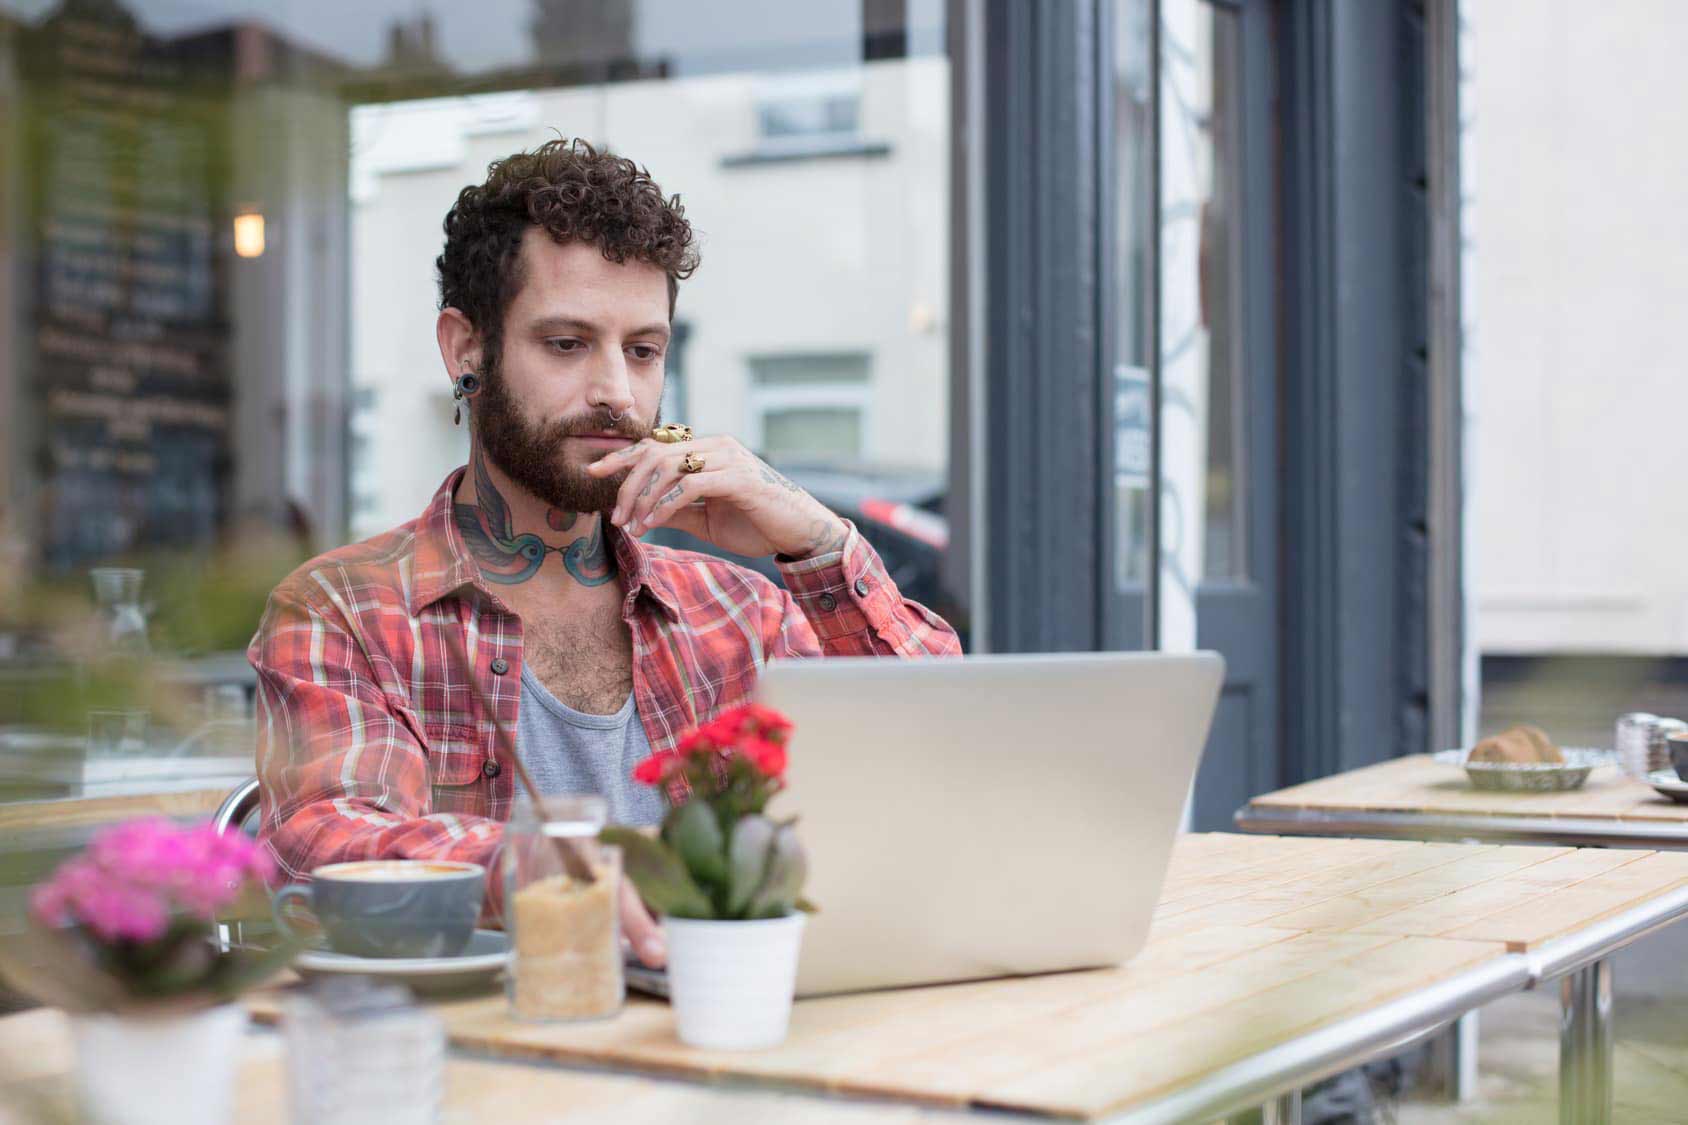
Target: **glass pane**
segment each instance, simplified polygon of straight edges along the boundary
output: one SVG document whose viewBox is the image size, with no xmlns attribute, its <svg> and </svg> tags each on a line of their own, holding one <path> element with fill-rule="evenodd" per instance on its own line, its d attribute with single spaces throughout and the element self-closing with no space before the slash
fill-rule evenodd
<svg viewBox="0 0 1688 1125">
<path fill-rule="evenodd" d="M 1110 643 L 1116 647 L 1141 647 L 1151 643 L 1144 635 L 1145 608 L 1140 599 L 1146 589 L 1151 556 L 1149 538 L 1153 412 L 1151 394 L 1153 247 L 1153 180 L 1150 3 L 1146 0 L 1119 0 L 1115 7 L 1113 108 L 1116 162 L 1114 171 L 1116 227 L 1115 324 L 1117 355 L 1114 372 L 1113 501 L 1111 508 L 1114 588 L 1129 599 L 1123 620 L 1116 623 Z"/>
<path fill-rule="evenodd" d="M 803 459 L 818 459 L 851 463 L 861 457 L 862 414 L 859 410 L 847 408 L 816 408 L 769 411 L 763 415 L 763 438 L 759 452 L 770 460 L 789 461 Z"/>
<path fill-rule="evenodd" d="M 1246 577 L 1246 435 L 1240 293 L 1241 200 L 1237 138 L 1241 68 L 1238 15 L 1233 8 L 1190 0 L 1170 0 L 1162 6 L 1162 309 L 1163 573 L 1170 576 L 1162 593 L 1192 590 L 1197 582 Z M 1193 601 L 1186 612 L 1174 612 L 1169 618 L 1193 623 Z"/>
<path fill-rule="evenodd" d="M 47 729 L 79 751 L 87 739 L 88 697 L 39 690 L 40 676 L 78 685 L 95 610 L 89 569 L 110 565 L 145 571 L 138 605 L 154 657 L 186 672 L 189 705 L 139 725 L 154 748 L 186 747 L 210 713 L 230 710 L 226 686 L 251 701 L 251 674 L 240 655 L 276 582 L 306 557 L 413 519 L 467 452 L 435 336 L 442 221 L 460 190 L 485 178 L 488 163 L 558 136 L 586 138 L 643 164 L 666 193 L 679 194 L 702 243 L 702 268 L 679 286 L 664 413 L 705 433 L 761 438 L 789 475 L 855 522 L 896 566 L 901 586 L 966 629 L 961 598 L 938 579 L 948 547 L 950 84 L 944 0 L 826 0 L 794 5 L 745 0 L 490 0 L 459 6 L 392 0 L 0 0 L 0 687 L 0 743 L 12 726 Z M 52 795 L 80 784 L 68 774 L 25 778 L 30 795 Z"/>
<path fill-rule="evenodd" d="M 864 355 L 799 355 L 755 358 L 750 361 L 752 379 L 758 386 L 781 386 L 825 384 L 866 384 L 869 379 L 869 358 Z"/>
</svg>

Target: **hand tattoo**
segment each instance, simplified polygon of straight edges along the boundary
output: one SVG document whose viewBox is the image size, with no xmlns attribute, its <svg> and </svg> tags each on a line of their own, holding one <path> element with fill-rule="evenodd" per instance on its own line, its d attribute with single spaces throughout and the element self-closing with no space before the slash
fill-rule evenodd
<svg viewBox="0 0 1688 1125">
<path fill-rule="evenodd" d="M 665 505 L 681 497 L 684 491 L 683 484 L 678 483 L 658 501 L 658 506 Z"/>
<path fill-rule="evenodd" d="M 761 468 L 762 479 L 789 492 L 798 493 L 804 492 L 801 487 L 768 466 L 764 464 Z"/>
<path fill-rule="evenodd" d="M 810 541 L 805 555 L 811 557 L 833 553 L 841 549 L 846 541 L 848 534 L 847 528 L 835 527 L 830 521 L 816 520 L 812 526 Z"/>
</svg>

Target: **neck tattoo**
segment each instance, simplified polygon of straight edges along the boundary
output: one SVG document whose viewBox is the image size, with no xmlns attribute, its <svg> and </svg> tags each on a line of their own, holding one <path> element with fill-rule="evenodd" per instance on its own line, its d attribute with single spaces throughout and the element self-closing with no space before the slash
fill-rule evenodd
<svg viewBox="0 0 1688 1125">
<path fill-rule="evenodd" d="M 470 461 L 475 483 L 475 504 L 454 503 L 452 519 L 487 581 L 505 586 L 527 582 L 539 572 L 548 553 L 561 555 L 565 571 L 582 586 L 593 587 L 605 584 L 615 576 L 614 560 L 606 548 L 601 519 L 593 521 L 590 532 L 560 546 L 548 544 L 533 532 L 516 533 L 511 508 L 492 481 L 483 453 L 477 446 Z M 565 532 L 574 529 L 580 514 L 548 508 L 545 522 L 551 530 Z"/>
</svg>

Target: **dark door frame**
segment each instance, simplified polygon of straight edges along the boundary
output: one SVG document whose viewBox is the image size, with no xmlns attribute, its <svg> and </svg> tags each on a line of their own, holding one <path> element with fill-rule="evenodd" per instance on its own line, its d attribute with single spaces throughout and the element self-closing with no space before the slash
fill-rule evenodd
<svg viewBox="0 0 1688 1125">
<path fill-rule="evenodd" d="M 1423 0 L 1374 5 L 1332 0 L 1275 0 L 1269 7 L 1274 83 L 1269 110 L 1278 166 L 1276 316 L 1281 427 L 1275 520 L 1279 592 L 1279 781 L 1296 781 L 1422 748 L 1431 708 L 1457 707 L 1430 678 L 1430 371 L 1457 370 L 1457 358 L 1430 349 L 1427 272 L 1430 224 Z M 1113 373 L 1108 340 L 1113 311 L 1107 104 L 1112 73 L 1111 0 L 951 0 L 955 103 L 956 379 L 951 512 L 966 517 L 978 647 L 995 651 L 1093 650 L 1101 647 L 1109 578 L 1101 539 Z M 1443 512 L 1438 534 L 1458 538 Z"/>
</svg>

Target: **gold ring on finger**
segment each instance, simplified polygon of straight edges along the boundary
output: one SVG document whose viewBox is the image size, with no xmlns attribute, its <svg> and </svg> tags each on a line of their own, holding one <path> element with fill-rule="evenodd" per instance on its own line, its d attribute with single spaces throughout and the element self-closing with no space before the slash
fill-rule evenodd
<svg viewBox="0 0 1688 1125">
<path fill-rule="evenodd" d="M 685 442 L 693 440 L 694 430 L 688 425 L 676 423 L 669 423 L 653 429 L 651 433 L 651 438 L 659 443 L 670 444 Z"/>
<path fill-rule="evenodd" d="M 683 473 L 690 474 L 702 471 L 705 466 L 705 460 L 692 453 L 687 453 L 681 463 L 680 468 Z"/>
</svg>

